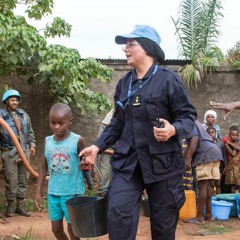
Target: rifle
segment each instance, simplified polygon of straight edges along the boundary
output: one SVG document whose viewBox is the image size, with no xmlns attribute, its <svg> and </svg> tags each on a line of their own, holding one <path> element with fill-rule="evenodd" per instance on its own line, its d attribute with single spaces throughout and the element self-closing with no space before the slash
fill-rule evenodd
<svg viewBox="0 0 240 240">
<path fill-rule="evenodd" d="M 17 130 L 19 134 L 18 139 L 19 137 L 20 144 L 23 150 L 24 153 L 25 151 L 25 146 L 24 135 L 22 129 L 22 122 L 20 117 L 14 117 L 14 120 Z M 17 148 L 15 147 L 10 151 L 9 155 L 12 156 L 14 156 L 17 152 Z M 21 158 L 17 159 L 16 158 L 16 162 L 22 161 L 21 160 Z"/>
</svg>

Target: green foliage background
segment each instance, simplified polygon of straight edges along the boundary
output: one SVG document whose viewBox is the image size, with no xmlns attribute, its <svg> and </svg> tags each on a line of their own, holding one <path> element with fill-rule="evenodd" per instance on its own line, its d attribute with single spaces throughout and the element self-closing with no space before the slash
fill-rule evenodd
<svg viewBox="0 0 240 240">
<path fill-rule="evenodd" d="M 80 53 L 75 49 L 67 48 L 60 45 L 47 45 L 46 38 L 55 36 L 62 37 L 70 37 L 71 30 L 72 26 L 59 17 L 54 18 L 53 22 L 46 25 L 42 33 L 32 26 L 27 23 L 26 19 L 22 16 L 18 16 L 14 14 L 14 9 L 20 4 L 24 4 L 29 19 L 41 20 L 46 15 L 51 14 L 54 4 L 53 0 L 0 0 L 0 76 L 4 76 L 23 75 L 27 77 L 29 83 L 37 82 L 41 84 L 46 84 L 49 88 L 49 94 L 54 97 L 55 101 L 59 101 L 64 102 L 72 106 L 76 106 L 82 114 L 87 112 L 92 113 L 100 113 L 104 110 L 111 109 L 111 101 L 102 94 L 89 90 L 89 79 L 94 78 L 100 81 L 109 82 L 112 80 L 112 74 L 113 70 L 104 65 L 92 58 L 85 59 L 80 61 L 81 57 Z"/>
</svg>

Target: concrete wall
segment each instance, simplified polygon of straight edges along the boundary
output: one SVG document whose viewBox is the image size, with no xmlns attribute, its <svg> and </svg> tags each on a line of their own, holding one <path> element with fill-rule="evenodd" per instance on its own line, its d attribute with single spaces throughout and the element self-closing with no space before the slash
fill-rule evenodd
<svg viewBox="0 0 240 240">
<path fill-rule="evenodd" d="M 16 77 L 9 79 L 0 79 L 1 93 L 4 93 L 3 87 L 5 83 L 18 90 L 22 97 L 22 103 L 19 105 L 30 115 L 37 140 L 37 148 L 36 157 L 31 161 L 36 169 L 39 163 L 40 158 L 43 152 L 43 143 L 45 136 L 50 135 L 51 133 L 48 122 L 48 116 L 49 110 L 54 100 L 49 96 L 47 87 L 37 84 L 29 85 L 21 78 Z M 213 100 L 225 102 L 240 100 L 239 90 L 240 88 L 240 72 L 222 70 L 210 75 L 199 85 L 197 89 L 193 88 L 187 88 L 190 99 L 198 111 L 199 119 L 202 123 L 204 112 L 211 108 L 208 104 L 209 100 Z M 77 109 L 73 109 L 74 115 L 74 123 L 71 129 L 75 132 L 82 135 L 86 140 L 86 145 L 90 145 L 95 138 L 101 121 L 108 111 L 108 110 L 101 115 L 93 116 L 89 114 L 81 117 Z M 114 69 L 113 80 L 111 83 L 102 83 L 93 79 L 90 81 L 90 85 L 93 90 L 103 93 L 111 99 L 112 99 L 118 79 L 131 69 L 125 62 L 119 61 L 108 63 L 104 62 L 107 66 Z M 228 118 L 227 121 L 223 121 L 224 112 L 217 109 L 218 116 L 217 123 L 221 128 L 223 136 L 227 134 L 229 127 L 233 124 L 240 126 L 239 121 L 239 117 L 240 111 L 237 111 Z M 170 69 L 177 70 L 180 66 L 168 66 Z"/>
<path fill-rule="evenodd" d="M 214 101 L 225 102 L 237 101 L 240 100 L 240 96 L 239 92 L 240 86 L 240 72 L 221 70 L 211 75 L 209 74 L 205 80 L 199 85 L 197 89 L 193 88 L 188 88 L 189 96 L 194 106 L 196 107 L 200 121 L 203 122 L 204 113 L 208 110 L 212 109 L 216 111 L 218 115 L 218 118 L 216 122 L 220 127 L 222 136 L 226 136 L 231 125 L 236 125 L 240 127 L 240 123 L 239 119 L 240 111 L 236 111 L 228 117 L 226 121 L 223 121 L 224 111 L 212 108 L 208 105 L 210 100 Z"/>
</svg>

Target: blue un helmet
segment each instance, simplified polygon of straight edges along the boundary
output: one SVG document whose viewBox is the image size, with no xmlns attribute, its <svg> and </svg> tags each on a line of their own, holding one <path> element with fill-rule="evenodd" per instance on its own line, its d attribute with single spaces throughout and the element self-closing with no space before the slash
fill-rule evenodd
<svg viewBox="0 0 240 240">
<path fill-rule="evenodd" d="M 19 101 L 19 103 L 21 102 L 21 98 L 19 92 L 17 90 L 11 89 L 9 90 L 8 90 L 3 94 L 2 101 L 5 105 L 6 104 L 6 100 L 12 97 L 17 97 Z"/>
</svg>

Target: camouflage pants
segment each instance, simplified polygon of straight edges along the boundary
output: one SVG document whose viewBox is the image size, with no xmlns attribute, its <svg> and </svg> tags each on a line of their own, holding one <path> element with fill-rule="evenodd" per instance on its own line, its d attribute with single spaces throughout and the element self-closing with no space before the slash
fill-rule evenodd
<svg viewBox="0 0 240 240">
<path fill-rule="evenodd" d="M 6 183 L 5 184 L 5 196 L 8 202 L 9 201 L 17 199 L 15 198 L 24 199 L 26 194 L 28 183 L 29 174 L 27 170 L 22 161 L 19 161 L 19 155 L 17 152 L 14 156 L 9 156 L 10 150 L 5 150 L 3 151 L 2 152 L 2 164 L 3 164 L 2 168 L 4 175 Z M 29 150 L 25 152 L 28 161 L 30 161 L 30 159 Z"/>
<path fill-rule="evenodd" d="M 107 193 L 108 188 L 112 178 L 112 167 L 110 162 L 111 156 L 112 155 L 104 154 L 100 154 L 99 156 L 98 154 L 97 165 L 99 171 L 98 174 L 100 175 L 99 178 L 99 182 L 98 189 L 97 193 L 101 195 L 106 195 Z"/>
</svg>

